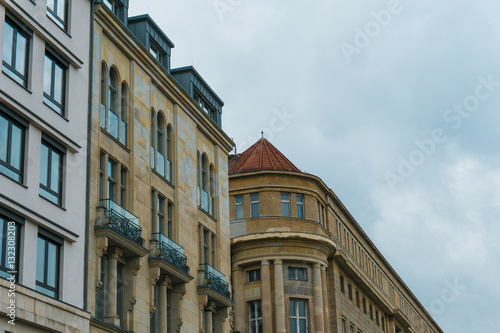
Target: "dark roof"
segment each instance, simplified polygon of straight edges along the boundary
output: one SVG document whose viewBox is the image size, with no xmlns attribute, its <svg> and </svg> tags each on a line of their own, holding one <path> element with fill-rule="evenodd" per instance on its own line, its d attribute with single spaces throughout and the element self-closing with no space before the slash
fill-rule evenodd
<svg viewBox="0 0 500 333">
<path fill-rule="evenodd" d="M 190 66 L 187 66 L 171 69 L 171 73 L 174 77 L 176 74 L 185 73 L 190 73 L 200 81 L 211 94 L 217 101 L 221 106 L 224 106 L 224 103 L 221 98 L 217 95 L 203 78 L 198 72 L 192 65 L 188 65 Z"/>
<path fill-rule="evenodd" d="M 173 43 L 162 30 L 156 23 L 149 15 L 150 14 L 142 14 L 144 15 L 139 15 L 131 17 L 128 18 L 129 25 L 130 24 L 134 24 L 135 22 L 144 21 L 148 22 L 149 24 L 153 26 L 156 31 L 165 41 L 170 48 L 174 48 L 175 46 Z"/>
<path fill-rule="evenodd" d="M 260 171 L 266 170 L 298 172 L 301 172 L 293 163 L 265 138 L 262 138 L 244 152 L 240 154 L 229 155 L 229 175 Z"/>
</svg>

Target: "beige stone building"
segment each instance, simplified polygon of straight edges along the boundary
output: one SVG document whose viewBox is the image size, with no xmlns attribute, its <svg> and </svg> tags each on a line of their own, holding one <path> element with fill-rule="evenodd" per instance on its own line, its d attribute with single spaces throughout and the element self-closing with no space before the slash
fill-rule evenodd
<svg viewBox="0 0 500 333">
<path fill-rule="evenodd" d="M 230 262 L 227 159 L 233 143 L 221 129 L 221 111 L 223 103 L 193 67 L 170 69 L 170 57 L 173 44 L 149 16 L 127 17 L 127 0 L 105 0 L 95 3 L 93 27 L 93 78 L 91 139 L 90 214 L 88 265 L 88 310 L 91 314 L 90 332 L 228 332 L 230 324 L 227 318 L 232 302 L 230 292 Z"/>
<path fill-rule="evenodd" d="M 316 176 L 302 172 L 266 139 L 261 139 L 243 153 L 229 156 L 229 193 L 231 229 L 232 276 L 234 295 L 234 316 L 235 332 L 256 332 L 299 333 L 311 332 L 347 333 L 376 332 L 399 333 L 439 333 L 441 329 L 373 244 L 331 189 Z"/>
</svg>

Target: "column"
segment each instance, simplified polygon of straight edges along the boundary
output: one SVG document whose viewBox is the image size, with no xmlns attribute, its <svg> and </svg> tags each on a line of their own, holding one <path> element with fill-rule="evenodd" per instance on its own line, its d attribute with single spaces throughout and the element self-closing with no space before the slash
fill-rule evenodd
<svg viewBox="0 0 500 333">
<path fill-rule="evenodd" d="M 324 329 L 323 298 L 322 286 L 321 277 L 321 265 L 318 263 L 313 263 L 313 272 L 312 276 L 313 282 L 313 303 L 314 313 L 315 333 L 324 333 Z"/>
<path fill-rule="evenodd" d="M 328 301 L 327 282 L 326 267 L 323 265 L 321 265 L 321 275 L 323 304 L 324 318 L 324 329 L 325 333 L 329 333 L 329 308 Z"/>
<path fill-rule="evenodd" d="M 241 267 L 237 266 L 233 266 L 232 271 L 233 288 L 234 292 L 233 296 L 234 298 L 234 320 L 235 332 L 245 332 L 246 321 L 245 320 L 245 308 L 244 285 L 244 273 Z"/>
<path fill-rule="evenodd" d="M 168 276 L 162 275 L 159 280 L 157 284 L 159 300 L 158 298 L 158 306 L 157 313 L 159 320 L 159 332 L 166 332 L 169 324 L 167 319 L 167 287 L 170 282 L 170 278 Z"/>
<path fill-rule="evenodd" d="M 215 311 L 216 307 L 214 302 L 208 302 L 208 303 L 205 308 L 205 314 L 206 332 L 204 333 L 209 333 L 213 332 L 213 324 L 214 326 L 213 318 Z"/>
<path fill-rule="evenodd" d="M 262 289 L 261 287 L 262 299 L 262 313 L 263 333 L 272 333 L 273 329 L 272 320 L 272 311 L 271 288 L 270 265 L 269 260 L 261 260 L 261 280 Z"/>
<path fill-rule="evenodd" d="M 105 296 L 105 316 L 104 320 L 105 322 L 119 326 L 120 320 L 116 312 L 117 303 L 117 267 L 118 259 L 122 254 L 122 250 L 117 247 L 108 248 L 108 258 L 107 256 L 108 264 L 108 270 L 106 273 Z"/>
<path fill-rule="evenodd" d="M 282 261 L 283 260 L 277 259 L 274 262 L 274 283 L 275 305 L 276 333 L 286 333 L 285 305 L 283 272 Z"/>
</svg>

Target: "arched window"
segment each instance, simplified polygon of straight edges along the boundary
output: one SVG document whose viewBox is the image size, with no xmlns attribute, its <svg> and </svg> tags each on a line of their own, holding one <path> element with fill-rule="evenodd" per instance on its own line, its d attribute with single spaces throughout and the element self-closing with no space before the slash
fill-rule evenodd
<svg viewBox="0 0 500 333">
<path fill-rule="evenodd" d="M 124 145 L 126 146 L 127 140 L 127 124 L 128 102 L 128 88 L 125 82 L 123 82 L 121 88 L 121 104 L 120 125 L 120 142 Z"/>
<path fill-rule="evenodd" d="M 198 182 L 197 191 L 197 195 L 198 205 L 201 206 L 201 156 L 199 151 L 197 151 L 197 178 Z"/>
<path fill-rule="evenodd" d="M 155 128 L 156 130 L 156 114 L 154 110 L 153 108 L 151 111 L 151 127 L 150 131 L 151 157 L 151 167 L 156 170 L 156 162 L 155 164 L 156 158 L 156 133 Z"/>
<path fill-rule="evenodd" d="M 108 99 L 109 103 L 108 108 L 108 131 L 113 137 L 118 138 L 118 123 L 119 121 L 118 116 L 116 113 L 116 93 L 117 89 L 116 84 L 117 78 L 116 80 L 117 75 L 115 69 L 111 68 L 109 75 Z"/>
<path fill-rule="evenodd" d="M 100 125 L 102 128 L 106 128 L 106 116 L 107 102 L 106 98 L 107 94 L 107 86 L 106 82 L 107 82 L 106 78 L 107 74 L 107 68 L 105 62 L 102 62 L 101 69 L 101 94 L 100 99 L 101 97 L 100 116 Z"/>
<path fill-rule="evenodd" d="M 170 124 L 167 126 L 166 141 L 166 147 L 167 171 L 167 175 L 166 173 L 167 180 L 172 181 L 172 166 L 173 150 L 172 131 L 172 127 Z"/>
<path fill-rule="evenodd" d="M 209 180 L 208 167 L 208 158 L 206 154 L 202 154 L 201 161 L 201 182 L 202 192 L 201 190 L 202 198 L 202 207 L 205 211 L 209 212 L 209 196 L 208 191 L 209 183 L 208 185 Z"/>
<path fill-rule="evenodd" d="M 159 174 L 165 177 L 165 154 L 164 131 L 164 118 L 161 112 L 158 112 L 157 119 L 157 129 L 156 133 L 157 137 L 156 141 L 157 157 L 156 163 L 157 161 L 156 169 Z"/>
<path fill-rule="evenodd" d="M 212 216 L 214 213 L 215 202 L 216 184 L 216 179 L 214 169 L 214 165 L 212 164 L 210 164 L 210 203 L 209 212 Z"/>
</svg>

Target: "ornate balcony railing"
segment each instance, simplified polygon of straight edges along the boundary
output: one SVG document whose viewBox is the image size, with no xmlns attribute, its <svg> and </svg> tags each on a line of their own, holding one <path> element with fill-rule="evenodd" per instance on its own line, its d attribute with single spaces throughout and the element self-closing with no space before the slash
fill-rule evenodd
<svg viewBox="0 0 500 333">
<path fill-rule="evenodd" d="M 204 278 L 201 279 L 201 287 L 208 287 L 222 295 L 230 299 L 229 285 L 226 281 L 226 276 L 208 264 L 201 264 L 199 270 L 204 272 Z"/>
<path fill-rule="evenodd" d="M 142 229 L 139 225 L 139 219 L 125 209 L 109 199 L 104 199 L 99 201 L 101 206 L 106 208 L 104 213 L 108 220 L 107 226 L 108 226 L 119 233 L 142 246 L 143 242 L 142 235 Z"/>
<path fill-rule="evenodd" d="M 189 274 L 189 268 L 187 265 L 187 258 L 184 254 L 184 249 L 179 245 L 164 235 L 160 233 L 152 233 L 152 239 L 157 241 L 157 245 L 162 254 L 161 253 L 161 258 L 176 267 L 183 271 L 187 274 Z"/>
</svg>

